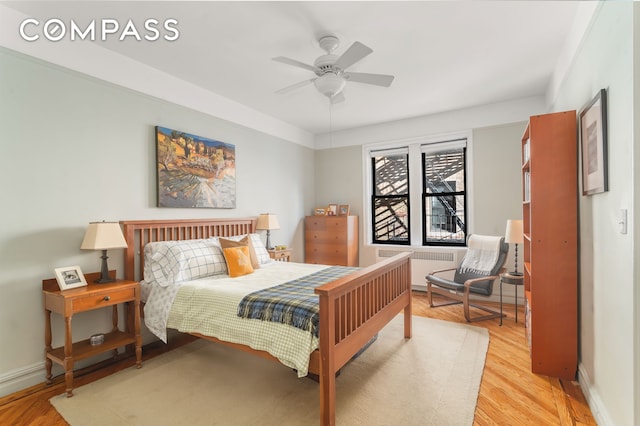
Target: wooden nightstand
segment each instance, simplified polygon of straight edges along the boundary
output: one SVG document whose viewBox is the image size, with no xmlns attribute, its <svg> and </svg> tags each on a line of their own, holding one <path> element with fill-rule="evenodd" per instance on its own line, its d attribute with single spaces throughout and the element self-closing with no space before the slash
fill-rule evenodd
<svg viewBox="0 0 640 426">
<path fill-rule="evenodd" d="M 291 260 L 291 249 L 283 249 L 279 250 L 273 249 L 272 250 L 268 250 L 270 257 L 275 260 L 278 261 L 290 262 Z"/>
<path fill-rule="evenodd" d="M 52 362 L 62 365 L 65 371 L 66 392 L 68 397 L 72 397 L 74 362 L 86 358 L 110 351 L 117 355 L 117 348 L 135 343 L 136 362 L 137 368 L 141 368 L 142 341 L 140 333 L 140 287 L 138 282 L 121 280 L 106 284 L 95 284 L 94 281 L 99 277 L 100 273 L 85 274 L 87 286 L 60 291 L 56 279 L 49 279 L 43 280 L 43 291 L 45 315 L 45 355 L 47 384 L 52 382 Z M 73 314 L 112 306 L 113 312 L 112 319 L 113 327 L 110 332 L 104 334 L 104 342 L 97 345 L 91 345 L 89 338 L 78 342 L 72 342 L 72 332 L 71 321 Z M 51 312 L 56 312 L 64 317 L 65 325 L 65 342 L 63 347 L 52 348 Z M 125 331 L 121 331 L 118 326 L 118 311 L 117 304 L 126 303 L 127 325 Z M 115 276 L 115 271 L 109 274 Z"/>
</svg>

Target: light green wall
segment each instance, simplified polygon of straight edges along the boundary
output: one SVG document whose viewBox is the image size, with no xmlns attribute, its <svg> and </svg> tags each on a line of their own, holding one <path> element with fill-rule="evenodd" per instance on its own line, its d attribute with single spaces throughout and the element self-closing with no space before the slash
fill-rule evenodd
<svg viewBox="0 0 640 426">
<path fill-rule="evenodd" d="M 633 208 L 637 201 L 637 191 L 633 189 L 638 172 L 638 162 L 634 162 L 634 105 L 637 112 L 638 100 L 633 98 L 633 37 L 640 27 L 632 12 L 639 6 L 631 2 L 603 2 L 595 14 L 592 23 L 568 72 L 559 88 L 552 110 L 576 109 L 580 112 L 602 87 L 608 90 L 608 138 L 609 192 L 584 197 L 579 191 L 580 254 L 580 382 L 599 424 L 631 425 L 638 424 L 640 419 L 633 409 L 640 384 L 634 382 L 634 372 L 640 368 L 640 356 L 638 352 L 637 297 L 632 297 L 638 290 L 638 282 L 633 278 L 638 276 L 637 248 L 633 242 L 638 240 L 637 220 L 640 214 Z M 618 225 L 620 209 L 628 209 L 629 226 L 627 234 L 620 234 Z"/>
<path fill-rule="evenodd" d="M 634 166 L 633 181 L 634 194 L 633 201 L 634 214 L 631 216 L 633 223 L 631 227 L 634 241 L 633 264 L 640 265 L 640 229 L 634 225 L 640 220 L 640 198 L 637 194 L 640 187 L 640 172 L 638 168 L 640 161 L 640 71 L 640 25 L 640 3 L 634 3 L 633 12 L 633 67 L 634 71 L 633 76 L 633 162 Z M 634 394 L 635 398 L 634 409 L 634 417 L 637 422 L 640 417 L 640 366 L 637 360 L 640 356 L 640 286 L 634 285 L 634 312 L 633 328 L 635 358 L 634 371 Z M 632 279 L 634 283 L 640 283 L 640 267 L 635 266 Z"/>
<path fill-rule="evenodd" d="M 473 195 L 472 226 L 473 232 L 488 235 L 504 235 L 508 219 L 522 219 L 521 188 L 521 157 L 520 150 L 522 136 L 527 123 L 520 122 L 507 125 L 480 128 L 473 131 L 473 154 L 472 161 L 473 173 L 471 177 L 474 186 Z"/>
<path fill-rule="evenodd" d="M 332 203 L 337 204 L 350 204 L 350 214 L 360 216 L 363 210 L 362 201 L 363 203 L 362 191 L 363 179 L 361 163 L 361 146 L 352 146 L 325 150 L 317 150 L 315 154 L 316 172 L 316 202 L 318 207 Z"/>
<path fill-rule="evenodd" d="M 0 204 L 0 292 L 0 395 L 43 381 L 44 318 L 41 291 L 41 279 L 52 277 L 56 267 L 79 265 L 84 272 L 99 271 L 99 253 L 82 251 L 79 247 L 89 221 L 174 218 L 235 217 L 257 216 L 261 212 L 277 213 L 282 229 L 272 232 L 272 242 L 290 245 L 294 250 L 294 260 L 302 261 L 301 218 L 314 208 L 314 151 L 237 125 L 6 50 L 0 48 L 0 120 L 2 124 L 0 166 L 2 200 Z M 156 209 L 154 125 L 160 125 L 235 144 L 237 159 L 237 208 L 233 209 Z M 75 339 L 110 330 L 110 315 L 104 311 L 76 315 L 73 325 Z M 122 271 L 122 251 L 110 250 L 109 266 Z M 61 345 L 61 323 L 54 314 L 54 344 Z M 14 383 L 10 377 L 27 375 L 26 382 Z"/>
</svg>

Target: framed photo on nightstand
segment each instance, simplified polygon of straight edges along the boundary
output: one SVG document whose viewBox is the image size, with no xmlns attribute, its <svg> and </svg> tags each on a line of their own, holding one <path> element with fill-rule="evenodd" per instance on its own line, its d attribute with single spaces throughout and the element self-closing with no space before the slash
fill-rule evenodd
<svg viewBox="0 0 640 426">
<path fill-rule="evenodd" d="M 55 271 L 56 279 L 61 290 L 65 290 L 85 286 L 87 286 L 87 283 L 83 274 L 79 266 L 69 266 L 71 267 L 56 268 Z"/>
</svg>

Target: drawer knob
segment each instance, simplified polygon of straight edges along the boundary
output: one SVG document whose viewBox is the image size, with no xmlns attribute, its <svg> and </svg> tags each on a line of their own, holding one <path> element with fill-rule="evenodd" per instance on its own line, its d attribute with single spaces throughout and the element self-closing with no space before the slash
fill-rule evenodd
<svg viewBox="0 0 640 426">
<path fill-rule="evenodd" d="M 106 295 L 108 296 L 104 296 L 103 300 L 105 301 L 109 301 L 110 300 L 110 296 Z"/>
</svg>

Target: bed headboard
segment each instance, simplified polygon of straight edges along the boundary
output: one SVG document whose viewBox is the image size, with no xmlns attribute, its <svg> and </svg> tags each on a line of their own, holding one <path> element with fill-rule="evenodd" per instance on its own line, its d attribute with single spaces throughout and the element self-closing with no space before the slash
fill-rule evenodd
<svg viewBox="0 0 640 426">
<path fill-rule="evenodd" d="M 225 218 L 223 219 L 196 219 L 174 220 L 144 220 L 120 221 L 127 244 L 125 251 L 124 268 L 124 279 L 138 281 L 142 280 L 144 256 L 144 247 L 148 242 L 186 240 L 207 238 L 217 236 L 226 237 L 251 233 L 255 232 L 257 218 Z"/>
</svg>

